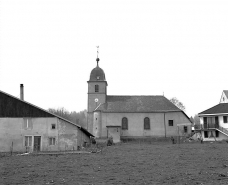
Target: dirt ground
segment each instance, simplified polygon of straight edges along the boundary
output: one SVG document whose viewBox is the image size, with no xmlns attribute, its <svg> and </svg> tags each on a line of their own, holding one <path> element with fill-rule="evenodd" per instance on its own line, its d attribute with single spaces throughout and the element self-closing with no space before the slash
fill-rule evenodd
<svg viewBox="0 0 228 185">
<path fill-rule="evenodd" d="M 11 156 L 0 155 L 0 184 L 77 184 L 75 185 L 100 184 L 102 185 L 111 184 L 187 184 L 191 185 L 198 184 L 228 184 L 228 143 L 196 143 L 172 144 L 169 142 L 154 142 L 150 144 L 143 143 L 122 143 L 122 144 L 104 148 L 102 153 L 80 154 L 50 155 L 39 155 L 19 156 L 15 155 Z"/>
</svg>

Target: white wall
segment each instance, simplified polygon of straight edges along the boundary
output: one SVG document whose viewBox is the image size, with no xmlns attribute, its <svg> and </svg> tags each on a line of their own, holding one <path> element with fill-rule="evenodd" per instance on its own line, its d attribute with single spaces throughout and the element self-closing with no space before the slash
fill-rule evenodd
<svg viewBox="0 0 228 185">
<path fill-rule="evenodd" d="M 190 122 L 185 115 L 181 112 L 171 112 L 169 113 L 116 113 L 102 113 L 101 118 L 102 116 L 102 122 L 101 120 L 102 128 L 102 137 L 107 137 L 107 130 L 106 126 L 121 126 L 123 116 L 128 118 L 128 130 L 122 130 L 121 132 L 121 136 L 134 137 L 139 137 L 150 136 L 154 137 L 177 136 L 178 134 L 177 128 L 177 124 L 190 123 Z M 144 130 L 144 118 L 149 116 L 150 120 L 150 130 Z M 169 126 L 168 124 L 168 120 L 173 120 L 174 125 L 173 126 Z M 188 133 L 191 133 L 191 126 L 188 126 Z M 183 134 L 182 130 L 180 130 L 179 134 L 181 135 Z M 183 129 L 181 126 L 178 128 Z M 165 125 L 164 123 L 165 120 Z"/>
<path fill-rule="evenodd" d="M 9 152 L 13 141 L 13 151 L 22 152 L 26 152 L 25 143 L 25 136 L 32 136 L 32 146 L 30 149 L 31 152 L 33 150 L 34 140 L 34 136 L 41 136 L 41 151 L 47 151 L 70 150 L 77 150 L 77 147 L 82 145 L 84 141 L 89 141 L 89 137 L 79 130 L 77 126 L 55 117 L 48 118 L 31 118 L 32 122 L 32 128 L 26 129 L 24 126 L 24 118 L 0 118 L 0 152 Z M 49 138 L 54 136 L 56 143 L 55 145 L 49 145 Z M 56 129 L 52 129 L 51 126 L 52 124 L 56 124 Z"/>
</svg>

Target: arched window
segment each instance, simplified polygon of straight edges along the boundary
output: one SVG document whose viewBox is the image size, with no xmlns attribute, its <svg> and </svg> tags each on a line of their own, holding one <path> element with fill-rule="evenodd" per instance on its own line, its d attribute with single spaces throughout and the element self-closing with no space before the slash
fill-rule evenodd
<svg viewBox="0 0 228 185">
<path fill-rule="evenodd" d="M 144 130 L 150 130 L 150 120 L 147 116 L 145 119 L 144 117 Z"/>
<path fill-rule="evenodd" d="M 122 117 L 122 130 L 128 130 L 128 120 L 125 116 L 123 119 Z"/>
<path fill-rule="evenodd" d="M 99 85 L 95 85 L 95 92 L 99 92 Z"/>
</svg>

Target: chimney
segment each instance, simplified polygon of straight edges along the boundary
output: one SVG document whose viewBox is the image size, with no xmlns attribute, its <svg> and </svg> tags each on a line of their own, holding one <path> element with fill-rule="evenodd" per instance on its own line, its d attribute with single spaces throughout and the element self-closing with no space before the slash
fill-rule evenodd
<svg viewBox="0 0 228 185">
<path fill-rule="evenodd" d="M 24 101 L 24 88 L 23 84 L 20 84 L 20 99 Z"/>
</svg>

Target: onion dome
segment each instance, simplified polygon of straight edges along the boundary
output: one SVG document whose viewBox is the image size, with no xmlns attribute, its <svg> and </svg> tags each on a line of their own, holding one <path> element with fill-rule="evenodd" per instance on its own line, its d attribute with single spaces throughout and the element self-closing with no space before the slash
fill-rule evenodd
<svg viewBox="0 0 228 185">
<path fill-rule="evenodd" d="M 103 69 L 100 68 L 98 64 L 99 60 L 99 58 L 97 58 L 96 61 L 97 61 L 97 65 L 96 68 L 93 69 L 90 74 L 90 80 L 88 81 L 106 81 L 105 77 L 105 73 L 104 73 Z"/>
</svg>

